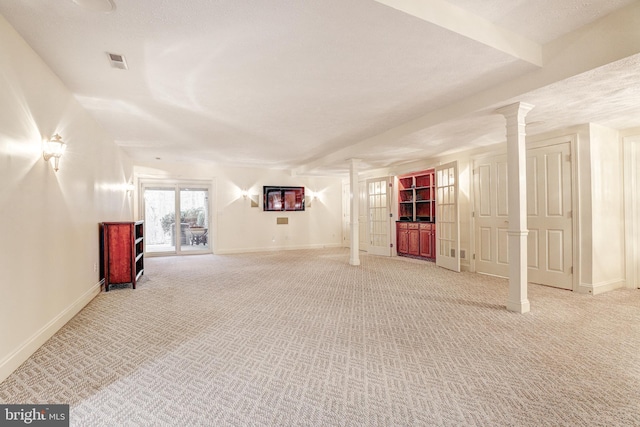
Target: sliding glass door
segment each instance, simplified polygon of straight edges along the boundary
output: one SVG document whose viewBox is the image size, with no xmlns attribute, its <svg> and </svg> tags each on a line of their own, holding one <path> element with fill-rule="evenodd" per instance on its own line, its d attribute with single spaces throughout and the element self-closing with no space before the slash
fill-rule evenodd
<svg viewBox="0 0 640 427">
<path fill-rule="evenodd" d="M 203 253 L 211 252 L 210 248 L 209 187 L 203 186 L 180 184 L 160 185 L 149 183 L 143 183 L 142 188 L 145 225 L 145 252 L 149 254 L 170 254 Z"/>
</svg>

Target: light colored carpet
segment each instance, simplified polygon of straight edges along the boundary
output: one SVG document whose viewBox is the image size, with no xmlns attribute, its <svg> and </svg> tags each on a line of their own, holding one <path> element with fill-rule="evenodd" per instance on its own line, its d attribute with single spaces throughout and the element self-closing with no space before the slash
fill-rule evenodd
<svg viewBox="0 0 640 427">
<path fill-rule="evenodd" d="M 349 250 L 329 249 L 218 256 L 208 255 L 146 259 L 146 274 L 136 290 L 121 287 L 97 297 L 0 386 L 0 403 L 71 403 L 71 425 L 238 426 L 287 425 L 322 426 L 462 425 L 477 426 L 591 426 L 640 425 L 640 290 L 620 290 L 593 297 L 540 286 L 530 286 L 531 313 L 520 315 L 506 311 L 507 285 L 504 279 L 443 270 L 428 262 L 400 258 L 392 259 L 363 255 L 361 267 L 348 266 Z"/>
</svg>

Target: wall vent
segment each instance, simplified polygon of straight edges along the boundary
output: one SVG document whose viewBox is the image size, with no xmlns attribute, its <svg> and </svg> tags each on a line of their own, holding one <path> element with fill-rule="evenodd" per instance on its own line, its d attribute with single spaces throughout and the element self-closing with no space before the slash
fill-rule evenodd
<svg viewBox="0 0 640 427">
<path fill-rule="evenodd" d="M 110 63 L 112 67 L 125 70 L 128 69 L 125 58 L 124 56 L 119 54 L 107 53 Z"/>
</svg>

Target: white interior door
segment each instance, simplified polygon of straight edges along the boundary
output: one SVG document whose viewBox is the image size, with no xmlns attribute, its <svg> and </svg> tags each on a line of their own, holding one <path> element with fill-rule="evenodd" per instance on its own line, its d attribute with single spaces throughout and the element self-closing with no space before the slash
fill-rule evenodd
<svg viewBox="0 0 640 427">
<path fill-rule="evenodd" d="M 571 183 L 570 142 L 527 149 L 527 179 L 528 243 L 528 281 L 566 289 L 572 289 L 572 255 Z M 507 164 L 505 154 L 476 160 L 474 164 L 475 228 L 476 253 L 475 262 L 477 272 L 508 277 L 508 242 L 507 233 L 508 227 Z"/>
<path fill-rule="evenodd" d="M 528 233 L 528 281 L 566 289 L 572 289 L 572 273 L 573 253 L 572 249 L 571 188 L 571 176 L 570 143 L 566 143 L 527 150 L 527 189 Z"/>
<path fill-rule="evenodd" d="M 379 255 L 391 256 L 391 228 L 390 207 L 390 195 L 391 197 L 390 177 L 371 179 L 367 180 L 367 222 L 368 252 L 372 254 Z"/>
<path fill-rule="evenodd" d="M 350 184 L 346 183 L 343 186 L 343 195 L 342 199 L 343 207 L 342 213 L 343 211 L 342 232 L 343 246 L 350 247 Z"/>
<path fill-rule="evenodd" d="M 452 162 L 435 168 L 436 182 L 436 265 L 458 272 L 460 271 L 459 242 L 459 221 L 458 198 L 458 173 L 457 162 Z"/>
<path fill-rule="evenodd" d="M 360 181 L 359 184 L 358 203 L 359 201 L 359 215 L 358 219 L 359 223 L 359 247 L 361 251 L 364 250 L 366 251 L 368 247 L 368 241 L 367 200 L 367 181 Z"/>
<path fill-rule="evenodd" d="M 475 204 L 475 240 L 476 244 L 475 257 L 476 272 L 507 277 L 508 275 L 508 239 L 507 234 L 508 222 L 507 167 L 506 155 L 475 160 L 474 188 Z"/>
</svg>

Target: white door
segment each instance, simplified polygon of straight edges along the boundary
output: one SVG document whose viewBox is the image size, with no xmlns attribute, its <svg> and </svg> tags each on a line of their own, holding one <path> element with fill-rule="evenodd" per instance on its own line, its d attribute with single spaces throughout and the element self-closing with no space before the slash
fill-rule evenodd
<svg viewBox="0 0 640 427">
<path fill-rule="evenodd" d="M 570 143 L 556 145 L 527 150 L 527 184 L 528 236 L 528 281 L 566 289 L 572 289 L 572 267 L 573 255 L 572 251 L 571 186 L 571 174 Z"/>
<path fill-rule="evenodd" d="M 359 230 L 359 249 L 362 251 L 366 251 L 368 247 L 369 243 L 368 238 L 368 222 L 367 205 L 368 201 L 367 192 L 367 181 L 360 181 L 359 184 L 358 200 L 359 204 L 358 212 L 359 212 L 358 220 Z"/>
<path fill-rule="evenodd" d="M 436 182 L 436 265 L 458 272 L 460 271 L 459 242 L 459 221 L 458 198 L 458 179 L 457 162 L 452 162 L 435 168 Z"/>
<path fill-rule="evenodd" d="M 572 259 L 571 177 L 570 142 L 527 149 L 527 179 L 528 243 L 528 281 L 566 289 L 572 289 Z M 508 219 L 507 168 L 506 156 L 502 155 L 476 160 L 474 164 L 475 227 L 476 254 L 476 272 L 508 277 L 508 244 L 507 231 L 509 227 Z"/>
<path fill-rule="evenodd" d="M 476 160 L 474 169 L 475 221 L 475 240 L 476 244 L 475 257 L 477 272 L 508 277 L 508 239 L 507 234 L 508 226 L 507 167 L 506 154 L 487 158 Z"/>
<path fill-rule="evenodd" d="M 350 190 L 350 184 L 346 183 L 343 186 L 343 195 L 342 199 L 343 207 L 342 235 L 343 241 L 343 246 L 350 247 Z"/>
<path fill-rule="evenodd" d="M 358 205 L 358 234 L 359 250 L 366 250 L 369 245 L 368 235 L 367 204 L 367 181 L 359 182 L 358 191 L 355 196 L 358 198 L 359 207 Z M 351 247 L 351 221 L 350 223 L 351 199 L 350 184 L 343 184 L 343 238 L 344 246 Z"/>
<path fill-rule="evenodd" d="M 379 255 L 391 256 L 391 227 L 390 208 L 391 188 L 390 186 L 391 178 L 387 177 L 367 180 L 367 224 L 368 252 L 372 254 Z"/>
</svg>

